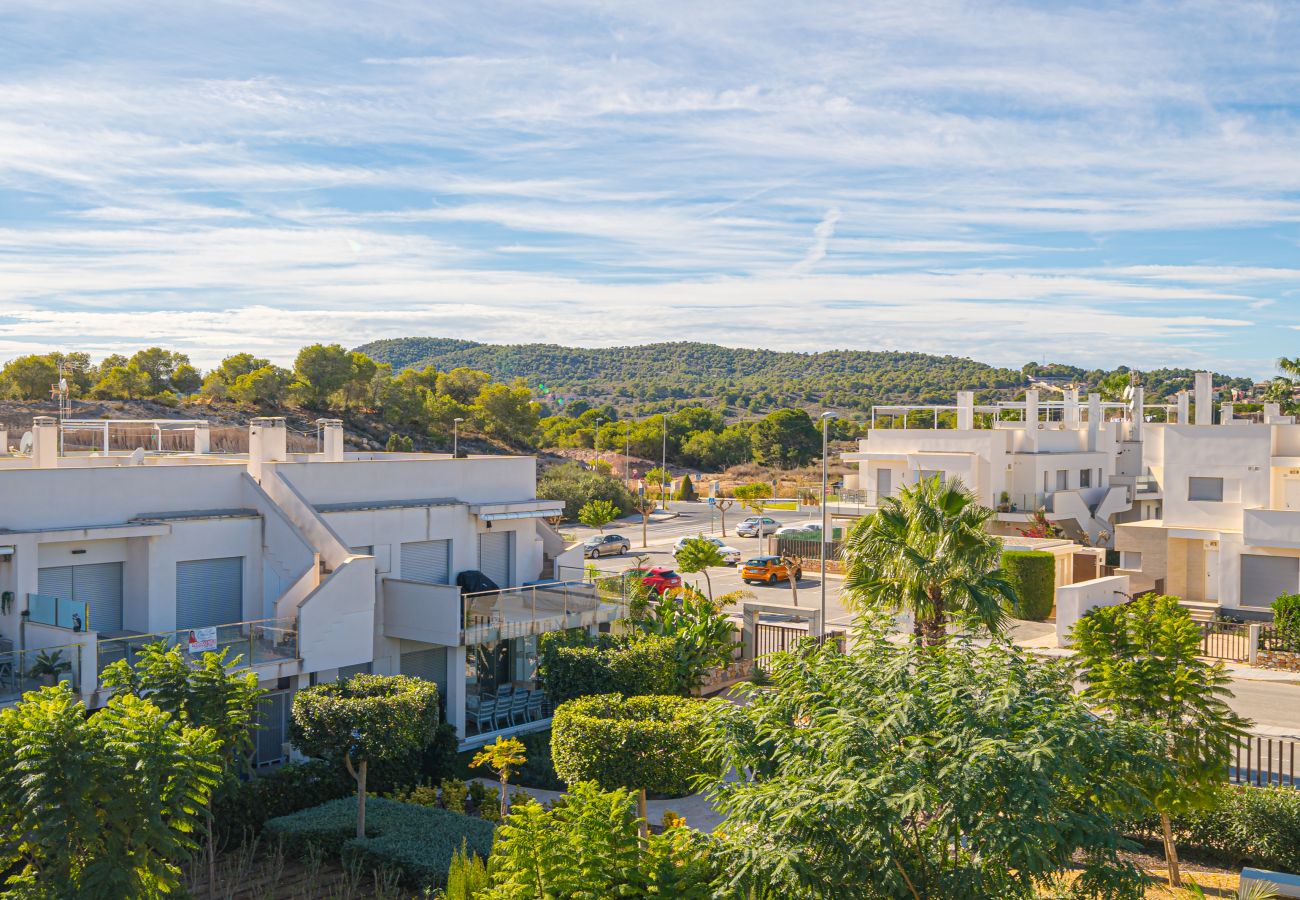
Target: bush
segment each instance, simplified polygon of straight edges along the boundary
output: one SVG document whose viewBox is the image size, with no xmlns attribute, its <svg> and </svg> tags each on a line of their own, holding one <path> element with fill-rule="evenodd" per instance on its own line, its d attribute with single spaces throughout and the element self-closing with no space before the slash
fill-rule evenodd
<svg viewBox="0 0 1300 900">
<path fill-rule="evenodd" d="M 564 519 L 572 521 L 577 519 L 580 509 L 586 504 L 594 500 L 605 500 L 614 504 L 624 516 L 635 510 L 635 501 L 623 482 L 611 476 L 588 470 L 576 463 L 567 463 L 546 469 L 538 479 L 537 498 L 564 501 L 565 505 Z"/>
<path fill-rule="evenodd" d="M 314 846 L 350 866 L 354 865 L 364 870 L 390 869 L 398 872 L 403 882 L 416 888 L 439 888 L 445 885 L 453 856 L 463 845 L 471 853 L 486 858 L 490 853 L 494 830 L 490 823 L 442 809 L 412 805 L 381 798 L 372 798 L 367 805 L 366 837 L 356 838 L 356 805 L 348 799 L 334 800 L 316 807 L 268 821 L 265 829 L 267 836 L 279 840 L 288 854 L 301 856 Z"/>
<path fill-rule="evenodd" d="M 1279 644 L 1283 647 L 1300 650 L 1300 594 L 1283 594 L 1273 602 L 1272 607 L 1274 618 L 1274 631 Z"/>
<path fill-rule="evenodd" d="M 693 501 L 697 499 L 697 493 L 693 485 L 689 475 L 684 475 L 683 477 L 675 499 L 685 501 Z"/>
<path fill-rule="evenodd" d="M 1300 791 L 1286 787 L 1257 787 L 1224 784 L 1216 794 L 1210 808 L 1173 818 L 1172 824 L 1176 841 L 1207 857 L 1235 867 L 1251 865 L 1300 875 Z M 1133 836 L 1146 841 L 1159 842 L 1159 821 L 1154 817 L 1134 823 L 1127 830 Z"/>
<path fill-rule="evenodd" d="M 579 697 L 603 694 L 641 695 L 687 693 L 690 685 L 682 685 L 677 675 L 676 656 L 672 639 L 653 635 L 637 635 L 620 639 L 604 635 L 594 640 L 583 633 L 560 632 L 543 635 L 539 642 L 539 671 L 548 699 L 557 704 Z"/>
<path fill-rule="evenodd" d="M 644 789 L 649 793 L 678 797 L 689 792 L 692 777 L 705 771 L 706 764 L 697 741 L 700 720 L 707 703 L 675 696 L 638 696 L 601 695 L 572 700 L 561 705 L 555 712 L 552 730 L 552 754 L 557 774 L 571 785 L 581 781 L 594 781 L 607 791 L 617 788 Z"/>
<path fill-rule="evenodd" d="M 1019 618 L 1035 621 L 1043 621 L 1050 615 L 1054 606 L 1055 572 L 1055 559 L 1053 554 L 1043 551 L 1023 551 L 1010 550 L 1002 552 L 1001 567 L 1007 580 L 1012 585 L 1018 600 L 1011 611 Z"/>
<path fill-rule="evenodd" d="M 297 812 L 324 801 L 351 796 L 355 791 L 355 783 L 346 771 L 325 761 L 313 760 L 306 763 L 285 765 L 242 783 L 215 801 L 213 812 L 219 841 L 228 844 L 237 844 L 260 833 L 267 820 Z"/>
<path fill-rule="evenodd" d="M 454 726 L 444 722 L 437 727 L 432 742 L 422 749 L 393 759 L 377 760 L 371 763 L 367 780 L 367 791 L 382 793 L 426 782 L 435 784 L 455 774 L 458 743 Z"/>
</svg>

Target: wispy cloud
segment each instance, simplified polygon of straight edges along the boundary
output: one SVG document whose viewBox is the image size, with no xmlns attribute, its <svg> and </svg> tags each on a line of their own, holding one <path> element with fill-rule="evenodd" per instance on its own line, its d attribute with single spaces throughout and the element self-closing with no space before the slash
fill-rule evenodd
<svg viewBox="0 0 1300 900">
<path fill-rule="evenodd" d="M 9 3 L 0 17 L 8 41 L 0 75 L 0 353 L 77 345 L 108 352 L 149 340 L 178 341 L 205 362 L 247 345 L 285 356 L 306 337 L 348 341 L 421 332 L 485 339 L 629 342 L 676 334 L 739 344 L 761 322 L 764 339 L 788 346 L 886 346 L 960 353 L 1011 364 L 1042 357 L 1115 364 L 1231 361 L 1264 375 L 1300 323 L 1295 234 L 1300 218 L 1299 10 L 1290 4 L 1106 3 L 1071 6 L 937 0 L 830 0 L 808 11 L 777 3 L 501 4 L 461 9 L 386 1 L 362 16 L 353 4 L 225 1 L 186 6 L 184 25 L 141 0 L 54 0 Z"/>
</svg>

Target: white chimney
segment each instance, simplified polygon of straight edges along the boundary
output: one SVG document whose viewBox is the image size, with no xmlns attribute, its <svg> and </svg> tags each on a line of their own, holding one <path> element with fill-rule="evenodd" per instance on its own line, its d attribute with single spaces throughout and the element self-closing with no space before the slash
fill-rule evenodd
<svg viewBox="0 0 1300 900">
<path fill-rule="evenodd" d="M 1208 372 L 1196 372 L 1195 377 L 1195 425 L 1213 425 L 1212 373 Z"/>
<path fill-rule="evenodd" d="M 1177 424 L 1182 425 L 1189 424 L 1190 420 L 1190 397 L 1187 391 L 1180 391 L 1177 396 Z"/>
<path fill-rule="evenodd" d="M 1230 424 L 1234 419 L 1234 404 L 1230 402 L 1225 402 L 1220 406 L 1221 414 L 1221 424 Z"/>
<path fill-rule="evenodd" d="M 974 391 L 957 391 L 957 429 L 962 430 L 970 430 L 974 428 Z"/>
<path fill-rule="evenodd" d="M 33 441 L 31 455 L 32 466 L 36 468 L 54 468 L 58 466 L 58 443 L 59 431 L 56 418 L 48 416 L 36 416 L 33 420 Z"/>
<path fill-rule="evenodd" d="M 206 422 L 195 426 L 194 433 L 194 452 L 197 454 L 209 454 L 211 450 L 210 426 Z"/>
<path fill-rule="evenodd" d="M 1102 415 L 1101 395 L 1097 393 L 1088 393 L 1088 451 L 1096 451 L 1098 443 L 1098 437 L 1102 423 Z"/>
<path fill-rule="evenodd" d="M 1141 441 L 1142 427 L 1145 420 L 1145 394 L 1144 389 L 1141 385 L 1133 384 L 1131 388 L 1130 427 L 1129 439 L 1133 441 Z"/>
<path fill-rule="evenodd" d="M 327 419 L 323 418 L 316 421 L 322 433 L 322 456 L 324 461 L 331 462 L 341 462 L 344 458 L 344 437 L 343 424 L 340 419 Z"/>
<path fill-rule="evenodd" d="M 7 455 L 9 451 L 8 438 L 8 433 L 7 429 L 0 427 L 0 456 Z"/>
<path fill-rule="evenodd" d="M 1077 389 L 1072 388 L 1065 391 L 1064 398 L 1064 421 L 1067 428 L 1072 428 L 1077 427 L 1080 423 L 1079 393 Z"/>
<path fill-rule="evenodd" d="M 287 457 L 287 435 L 284 417 L 259 417 L 250 420 L 249 433 L 249 448 L 248 471 L 256 479 L 261 481 L 263 465 L 267 463 L 286 461 Z"/>
<path fill-rule="evenodd" d="M 1268 423 L 1273 421 L 1280 417 L 1281 413 L 1281 408 L 1279 403 L 1264 403 L 1263 408 L 1264 422 Z"/>
</svg>

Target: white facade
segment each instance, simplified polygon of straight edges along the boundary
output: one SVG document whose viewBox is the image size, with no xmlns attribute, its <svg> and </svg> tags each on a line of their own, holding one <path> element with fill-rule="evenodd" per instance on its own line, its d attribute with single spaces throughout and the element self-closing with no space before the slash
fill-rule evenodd
<svg viewBox="0 0 1300 900">
<path fill-rule="evenodd" d="M 250 427 L 250 454 L 57 454 L 58 424 L 38 418 L 31 455 L 0 457 L 0 590 L 7 599 L 0 613 L 0 699 L 12 702 L 39 650 L 58 647 L 75 670 L 65 673 L 92 706 L 104 702 L 98 670 L 153 635 L 180 642 L 206 639 L 215 626 L 219 643 L 244 653 L 265 687 L 288 691 L 353 670 L 416 674 L 439 681 L 449 720 L 466 736 L 466 691 L 474 688 L 466 649 L 492 643 L 515 677 L 530 678 L 528 651 L 539 631 L 599 624 L 618 614 L 577 585 L 558 593 L 559 613 L 524 589 L 462 600 L 455 577 L 466 570 L 484 570 L 502 589 L 519 588 L 562 564 L 563 544 L 540 519 L 557 513 L 562 504 L 535 498 L 536 462 L 531 457 L 471 457 L 425 454 L 343 453 L 341 423 L 323 421 L 323 453 L 288 454 L 283 419 L 258 419 Z"/>
<path fill-rule="evenodd" d="M 1081 405 L 1076 392 L 1067 391 L 1062 401 L 1041 401 L 1038 391 L 1030 390 L 1025 402 L 976 407 L 972 392 L 959 392 L 956 407 L 881 407 L 878 412 L 900 416 L 909 424 L 919 418 L 935 427 L 873 427 L 856 452 L 843 455 L 845 460 L 859 463 L 858 487 L 870 506 L 908 486 L 937 474 L 946 480 L 958 479 L 975 492 L 982 504 L 998 509 L 997 519 L 1009 529 L 1027 522 L 1039 508 L 1071 535 L 1095 544 L 1113 531 L 1114 521 L 1133 510 L 1133 484 L 1140 472 L 1140 429 L 1134 429 L 1125 404 L 1103 404 L 1097 394 Z"/>
</svg>

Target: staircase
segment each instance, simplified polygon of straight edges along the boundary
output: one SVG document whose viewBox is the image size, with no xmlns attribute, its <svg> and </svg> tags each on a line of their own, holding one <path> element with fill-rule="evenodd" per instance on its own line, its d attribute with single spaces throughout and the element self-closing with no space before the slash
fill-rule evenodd
<svg viewBox="0 0 1300 900">
<path fill-rule="evenodd" d="M 1219 603 L 1215 601 L 1191 601 L 1180 598 L 1179 604 L 1189 611 L 1191 618 L 1198 623 L 1209 623 L 1215 620 L 1221 608 Z"/>
</svg>

